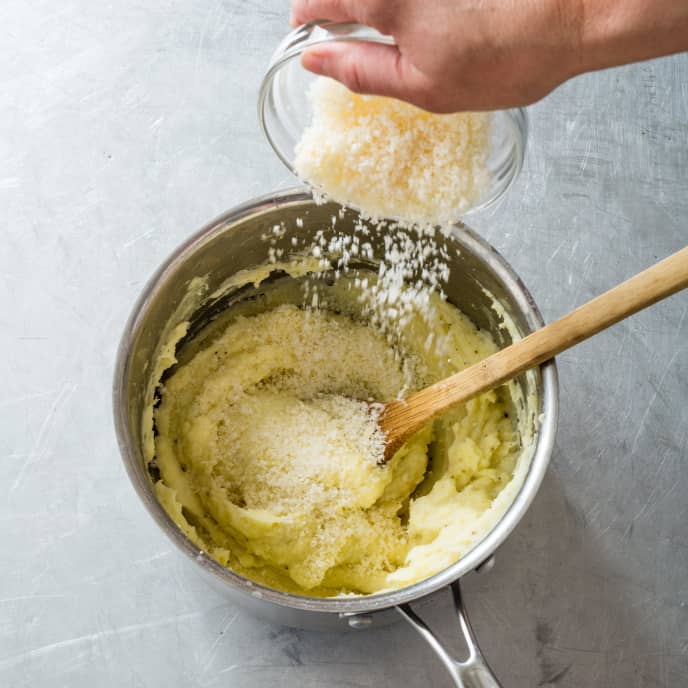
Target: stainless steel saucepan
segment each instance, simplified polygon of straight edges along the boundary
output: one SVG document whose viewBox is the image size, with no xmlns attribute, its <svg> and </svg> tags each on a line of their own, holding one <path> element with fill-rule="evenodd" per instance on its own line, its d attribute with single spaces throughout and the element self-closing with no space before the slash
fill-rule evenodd
<svg viewBox="0 0 688 688">
<path fill-rule="evenodd" d="M 302 188 L 260 197 L 225 213 L 179 247 L 150 279 L 134 307 L 121 341 L 115 373 L 113 397 L 115 426 L 123 460 L 131 480 L 145 507 L 174 544 L 195 562 L 199 570 L 238 603 L 275 622 L 304 628 L 359 629 L 375 627 L 403 617 L 427 640 L 451 674 L 456 686 L 484 688 L 500 686 L 479 650 L 462 603 L 459 581 L 467 573 L 492 565 L 494 553 L 524 515 L 540 485 L 552 453 L 558 413 L 558 385 L 555 365 L 553 361 L 517 379 L 536 438 L 525 479 L 509 509 L 486 537 L 457 562 L 424 581 L 396 590 L 365 596 L 333 598 L 316 598 L 286 593 L 256 584 L 229 570 L 200 551 L 173 522 L 155 498 L 151 473 L 145 462 L 142 446 L 142 414 L 151 401 L 150 376 L 164 335 L 195 277 L 206 277 L 209 295 L 239 271 L 266 263 L 269 246 L 282 251 L 287 259 L 292 251 L 291 236 L 298 235 L 300 245 L 331 225 L 331 218 L 339 212 L 338 205 L 317 205 Z M 510 344 L 514 335 L 523 336 L 544 324 L 533 300 L 516 274 L 495 250 L 466 227 L 458 224 L 445 240 L 451 274 L 445 289 L 448 298 L 480 327 L 489 330 L 501 347 Z M 467 658 L 461 661 L 445 648 L 416 613 L 424 598 L 450 585 L 460 629 L 467 647 Z M 211 298 L 192 315 L 192 332 L 197 330 L 234 296 L 230 292 L 222 302 Z M 347 211 L 336 221 L 338 233 L 352 228 L 356 215 Z M 282 221 L 288 230 L 281 236 L 273 234 L 269 245 L 264 238 Z M 382 249 L 382 237 L 371 231 L 371 240 L 377 256 Z M 503 327 L 504 314 L 514 323 L 512 328 Z"/>
</svg>

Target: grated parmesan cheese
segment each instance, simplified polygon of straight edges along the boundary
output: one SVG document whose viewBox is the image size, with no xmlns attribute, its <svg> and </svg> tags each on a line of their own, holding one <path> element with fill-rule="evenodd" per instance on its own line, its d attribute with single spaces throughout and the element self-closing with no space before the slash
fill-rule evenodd
<svg viewBox="0 0 688 688">
<path fill-rule="evenodd" d="M 487 113 L 461 113 L 442 115 L 430 113 L 395 99 L 354 94 L 336 81 L 321 77 L 314 82 L 309 93 L 313 114 L 311 125 L 305 131 L 295 149 L 294 167 L 300 177 L 328 197 L 342 204 L 354 206 L 372 218 L 392 217 L 419 224 L 446 224 L 454 221 L 480 198 L 489 181 L 486 164 L 491 120 Z"/>
<path fill-rule="evenodd" d="M 517 439 L 501 399 L 492 391 L 416 434 L 386 467 L 377 465 L 385 448 L 375 409 L 357 399 L 389 400 L 444 377 L 494 349 L 494 343 L 445 301 L 443 289 L 449 276 L 448 257 L 435 226 L 443 230 L 479 198 L 488 180 L 486 165 L 489 117 L 481 114 L 433 115 L 391 99 L 355 95 L 334 81 L 319 79 L 310 93 L 315 117 L 296 149 L 296 172 L 329 198 L 361 209 L 361 218 L 340 232 L 341 209 L 313 239 L 302 239 L 298 231 L 289 238 L 290 250 L 310 264 L 301 283 L 300 308 L 289 301 L 247 317 L 237 314 L 224 331 L 177 368 L 164 385 L 161 404 L 155 412 L 157 464 L 162 478 L 155 486 L 160 501 L 192 540 L 225 566 L 273 588 L 316 595 L 370 593 L 422 579 L 461 557 L 500 514 L 490 505 L 512 473 Z M 286 226 L 283 221 L 265 231 L 269 264 L 283 265 Z M 378 264 L 377 273 L 360 270 L 360 260 Z M 431 446 L 434 471 L 426 474 Z M 304 228 L 303 218 L 295 219 L 296 230 Z M 378 232 L 383 241 L 371 241 L 371 232 Z"/>
</svg>

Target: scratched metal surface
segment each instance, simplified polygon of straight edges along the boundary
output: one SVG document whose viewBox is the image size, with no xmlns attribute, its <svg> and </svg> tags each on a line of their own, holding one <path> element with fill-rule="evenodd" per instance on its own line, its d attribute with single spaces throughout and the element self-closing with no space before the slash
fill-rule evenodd
<svg viewBox="0 0 688 688">
<path fill-rule="evenodd" d="M 116 344 L 132 302 L 155 267 L 192 230 L 225 209 L 254 195 L 293 183 L 261 138 L 254 111 L 261 70 L 286 27 L 287 3 L 228 0 L 213 3 L 4 0 L 0 5 L 0 204 L 3 224 L 0 258 L 0 418 L 0 686 L 166 686 L 448 686 L 442 667 L 409 628 L 399 625 L 375 633 L 318 634 L 275 627 L 239 611 L 207 586 L 148 519 L 122 470 L 111 425 L 110 383 Z M 688 297 L 683 293 L 560 357 L 562 415 L 554 461 L 532 510 L 501 550 L 494 571 L 465 581 L 469 608 L 486 654 L 507 688 L 688 686 L 688 346 Z M 473 223 L 504 253 L 529 285 L 547 318 L 551 319 L 686 243 L 688 227 L 688 55 L 579 78 L 531 109 L 532 135 L 524 173 L 504 203 Z M 454 632 L 441 602 L 429 616 L 448 637 Z"/>
</svg>

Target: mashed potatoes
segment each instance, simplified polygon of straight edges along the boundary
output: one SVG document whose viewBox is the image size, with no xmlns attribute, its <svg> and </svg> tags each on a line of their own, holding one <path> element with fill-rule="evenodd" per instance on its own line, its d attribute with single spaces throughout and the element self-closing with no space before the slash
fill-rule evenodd
<svg viewBox="0 0 688 688">
<path fill-rule="evenodd" d="M 161 402 L 155 412 L 155 460 L 160 477 L 155 487 L 158 498 L 173 519 L 199 547 L 240 575 L 282 590 L 318 596 L 370 593 L 411 584 L 435 573 L 462 557 L 491 527 L 504 511 L 506 502 L 494 499 L 511 481 L 520 441 L 502 393 L 489 392 L 417 433 L 387 465 L 379 466 L 380 440 L 362 399 L 389 400 L 428 384 L 481 359 L 495 350 L 495 343 L 452 306 L 436 296 L 430 300 L 430 312 L 413 318 L 401 333 L 382 333 L 365 322 L 353 275 L 321 289 L 320 309 L 304 309 L 285 293 L 232 310 L 185 354 L 162 385 Z"/>
</svg>

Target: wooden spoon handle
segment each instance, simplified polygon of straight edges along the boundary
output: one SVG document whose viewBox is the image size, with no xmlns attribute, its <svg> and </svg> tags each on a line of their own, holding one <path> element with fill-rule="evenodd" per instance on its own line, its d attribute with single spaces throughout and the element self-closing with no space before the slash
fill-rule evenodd
<svg viewBox="0 0 688 688">
<path fill-rule="evenodd" d="M 433 418 L 447 410 L 505 382 L 523 371 L 538 365 L 621 320 L 688 286 L 688 246 L 674 254 L 508 347 L 434 385 L 419 391 L 402 400 L 394 401 L 387 404 L 380 420 L 381 427 L 387 435 L 388 443 L 394 442 L 397 448 L 412 434 Z"/>
</svg>

